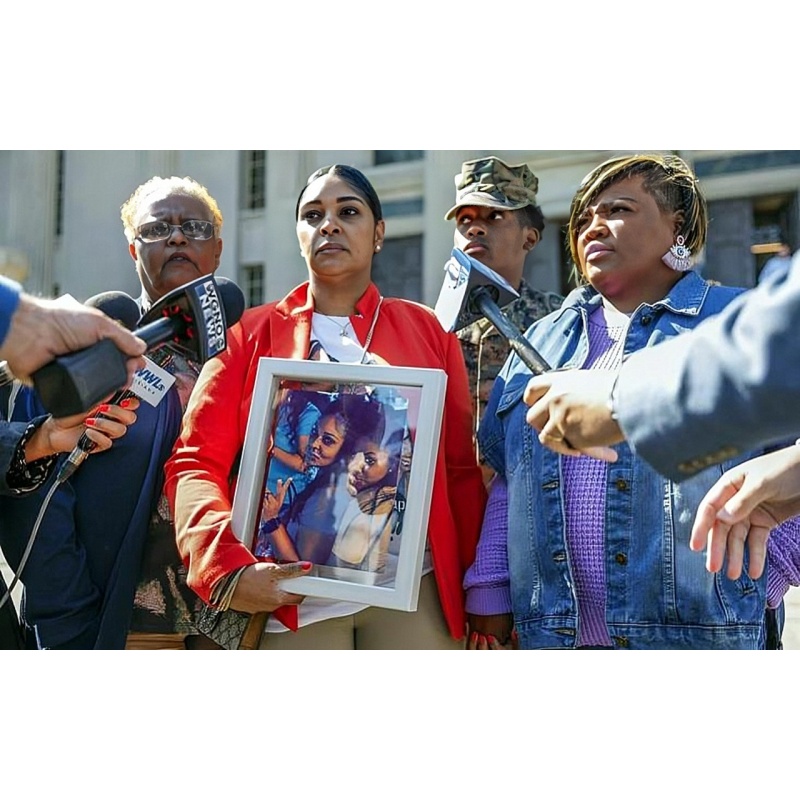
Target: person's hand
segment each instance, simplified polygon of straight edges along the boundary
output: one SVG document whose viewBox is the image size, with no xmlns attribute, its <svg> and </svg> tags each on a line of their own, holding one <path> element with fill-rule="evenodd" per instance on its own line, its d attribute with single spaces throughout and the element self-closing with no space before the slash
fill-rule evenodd
<svg viewBox="0 0 800 800">
<path fill-rule="evenodd" d="M 11 321 L 10 329 L 1 349 L 0 354 L 7 362 L 12 373 L 21 381 L 29 383 L 34 372 L 60 355 L 77 351 L 90 346 L 107 337 L 128 357 L 127 368 L 130 383 L 136 370 L 144 367 L 145 363 L 143 356 L 147 345 L 122 326 L 98 310 L 83 305 L 68 295 L 54 300 L 35 298 L 23 292 Z"/>
<path fill-rule="evenodd" d="M 499 650 L 516 649 L 516 639 L 513 628 L 513 615 L 509 614 L 483 615 L 467 614 L 467 650 Z"/>
<path fill-rule="evenodd" d="M 284 501 L 285 496 L 293 478 L 289 478 L 284 482 L 278 479 L 276 485 L 276 493 L 265 490 L 262 506 L 262 521 L 268 521 L 274 519 L 278 516 Z"/>
<path fill-rule="evenodd" d="M 690 548 L 695 551 L 701 551 L 708 545 L 706 567 L 711 573 L 720 571 L 727 555 L 727 576 L 735 580 L 741 575 L 745 542 L 749 553 L 748 575 L 755 580 L 761 576 L 765 563 L 769 532 L 782 522 L 800 514 L 800 446 L 795 445 L 750 460 L 726 472 L 706 494 L 698 508 L 690 539 Z"/>
<path fill-rule="evenodd" d="M 548 372 L 531 378 L 522 399 L 530 407 L 526 415 L 527 422 L 538 431 L 541 444 L 560 454 L 573 456 L 586 455 L 612 462 L 617 460 L 617 453 L 608 446 L 625 441 L 621 429 L 611 415 L 609 400 L 616 372 L 602 370 L 566 370 Z"/>
<path fill-rule="evenodd" d="M 107 450 L 112 446 L 113 440 L 122 437 L 137 418 L 135 412 L 140 403 L 138 398 L 132 397 L 123 401 L 124 406 L 104 404 L 92 410 L 89 415 L 81 414 L 59 419 L 48 417 L 25 445 L 25 460 L 30 463 L 44 457 L 64 452 L 70 452 L 74 449 L 84 432 L 95 446 L 95 452 Z"/>
<path fill-rule="evenodd" d="M 284 605 L 296 605 L 302 602 L 304 596 L 288 592 L 280 586 L 281 581 L 308 574 L 313 565 L 309 562 L 299 562 L 288 564 L 280 564 L 261 562 L 247 567 L 242 573 L 231 599 L 230 608 L 247 613 L 271 612 Z"/>
</svg>

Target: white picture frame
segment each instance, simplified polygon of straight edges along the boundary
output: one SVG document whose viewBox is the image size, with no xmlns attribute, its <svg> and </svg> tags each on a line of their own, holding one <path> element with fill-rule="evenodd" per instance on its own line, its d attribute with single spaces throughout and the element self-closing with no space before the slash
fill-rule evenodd
<svg viewBox="0 0 800 800">
<path fill-rule="evenodd" d="M 237 538 L 261 557 L 287 561 L 308 560 L 315 564 L 311 574 L 285 581 L 282 588 L 295 593 L 412 612 L 417 606 L 447 378 L 443 370 L 373 365 L 360 365 L 264 357 L 259 362 L 232 509 L 232 527 Z M 290 467 L 272 465 L 286 454 L 275 445 L 287 431 L 301 432 L 297 418 L 317 419 L 307 439 L 306 455 L 293 454 L 294 461 L 305 465 L 289 479 L 279 484 L 272 475 Z M 385 486 L 378 488 L 366 485 L 367 460 L 386 466 Z M 334 463 L 325 464 L 322 452 L 327 435 L 341 435 L 342 445 Z M 374 428 L 376 419 L 385 444 L 370 444 L 364 428 Z M 279 536 L 291 553 L 277 554 Z M 374 453 L 356 452 L 355 448 L 379 450 L 377 461 Z M 342 405 L 349 409 L 349 422 L 343 422 Z M 302 412 L 290 412 L 289 406 L 304 407 Z M 286 422 L 292 413 L 296 416 L 294 425 Z M 281 487 L 290 484 L 292 488 L 281 495 Z M 313 518 L 314 526 L 300 522 Z M 278 514 L 271 513 L 283 501 Z"/>
</svg>

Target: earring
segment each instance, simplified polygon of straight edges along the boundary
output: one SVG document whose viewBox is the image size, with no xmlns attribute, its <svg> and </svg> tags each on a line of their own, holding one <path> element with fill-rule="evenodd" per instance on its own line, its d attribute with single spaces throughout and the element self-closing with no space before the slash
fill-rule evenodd
<svg viewBox="0 0 800 800">
<path fill-rule="evenodd" d="M 679 272 L 684 272 L 692 268 L 691 258 L 692 252 L 685 244 L 685 238 L 681 235 L 677 235 L 675 243 L 663 257 L 662 259 L 665 264 L 672 269 Z"/>
<path fill-rule="evenodd" d="M 381 245 L 376 245 L 375 250 L 376 253 L 379 253 L 381 249 Z"/>
</svg>

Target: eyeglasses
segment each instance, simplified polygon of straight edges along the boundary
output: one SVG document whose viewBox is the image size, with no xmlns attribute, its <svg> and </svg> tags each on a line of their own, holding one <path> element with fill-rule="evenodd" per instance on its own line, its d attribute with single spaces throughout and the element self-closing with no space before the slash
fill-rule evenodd
<svg viewBox="0 0 800 800">
<path fill-rule="evenodd" d="M 209 240 L 214 234 L 214 226 L 212 222 L 201 220 L 190 219 L 183 222 L 179 225 L 174 225 L 162 220 L 144 224 L 139 230 L 137 237 L 145 242 L 155 242 L 169 238 L 174 228 L 179 228 L 188 239 L 199 240 Z"/>
</svg>

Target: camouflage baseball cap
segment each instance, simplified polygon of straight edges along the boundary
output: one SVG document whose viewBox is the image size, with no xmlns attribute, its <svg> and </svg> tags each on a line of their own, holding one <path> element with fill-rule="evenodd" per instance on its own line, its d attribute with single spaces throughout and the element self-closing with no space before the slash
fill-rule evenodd
<svg viewBox="0 0 800 800">
<path fill-rule="evenodd" d="M 538 179 L 526 164 L 510 166 L 494 155 L 464 162 L 460 173 L 455 176 L 456 194 L 456 205 L 451 208 L 445 216 L 446 220 L 452 219 L 458 208 L 469 205 L 514 210 L 537 204 L 536 193 L 538 189 Z"/>
</svg>

